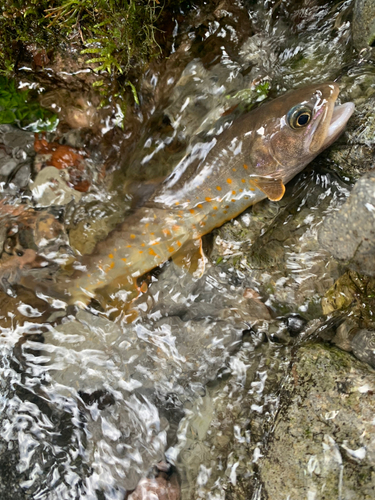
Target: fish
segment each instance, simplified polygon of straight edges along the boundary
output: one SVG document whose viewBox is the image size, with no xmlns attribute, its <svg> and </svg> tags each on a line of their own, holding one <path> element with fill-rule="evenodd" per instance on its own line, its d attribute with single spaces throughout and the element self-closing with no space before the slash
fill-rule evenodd
<svg viewBox="0 0 375 500">
<path fill-rule="evenodd" d="M 201 238 L 226 222 L 236 217 L 249 207 L 266 198 L 275 202 L 281 200 L 285 192 L 285 185 L 320 153 L 334 142 L 343 131 L 354 110 L 354 104 L 350 102 L 338 105 L 339 86 L 334 82 L 312 85 L 289 92 L 263 104 L 256 109 L 244 114 L 207 141 L 194 144 L 189 152 L 142 206 L 120 224 L 102 241 L 98 243 L 91 254 L 76 257 L 56 278 L 52 285 L 66 302 L 85 307 L 93 298 L 108 297 L 120 291 L 136 295 L 146 290 L 138 287 L 137 279 L 170 259 L 181 260 L 194 248 L 198 256 L 195 272 L 199 271 L 199 262 L 203 262 Z M 50 288 L 42 292 L 53 296 Z"/>
</svg>

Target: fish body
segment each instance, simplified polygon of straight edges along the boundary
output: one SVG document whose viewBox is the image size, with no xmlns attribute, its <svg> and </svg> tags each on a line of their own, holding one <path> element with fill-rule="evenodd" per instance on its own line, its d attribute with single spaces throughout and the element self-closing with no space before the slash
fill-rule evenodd
<svg viewBox="0 0 375 500">
<path fill-rule="evenodd" d="M 86 303 L 100 291 L 110 287 L 112 291 L 121 288 L 132 288 L 137 278 L 165 262 L 191 241 L 198 241 L 204 235 L 240 214 L 248 207 L 266 198 L 276 201 L 281 199 L 285 191 L 285 184 L 340 135 L 355 106 L 351 103 L 334 107 L 340 88 L 334 83 L 326 83 L 296 90 L 267 103 L 238 119 L 228 128 L 208 142 L 196 144 L 146 203 L 109 234 L 107 238 L 96 246 L 92 254 L 75 259 L 74 271 L 70 276 L 58 277 L 57 284 L 70 301 Z"/>
</svg>

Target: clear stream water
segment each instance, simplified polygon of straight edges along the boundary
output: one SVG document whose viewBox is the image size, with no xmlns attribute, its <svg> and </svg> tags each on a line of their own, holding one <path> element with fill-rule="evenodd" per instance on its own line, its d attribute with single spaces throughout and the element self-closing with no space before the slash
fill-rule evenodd
<svg viewBox="0 0 375 500">
<path fill-rule="evenodd" d="M 88 311 L 49 320 L 42 302 L 20 289 L 14 301 L 3 297 L 0 351 L 0 461 L 8 491 L 3 498 L 29 498 L 34 500 L 89 499 L 122 500 L 157 463 L 166 458 L 178 469 L 182 499 L 224 499 L 228 483 L 235 488 L 239 476 L 254 483 L 253 498 L 261 498 L 257 485 L 257 471 L 280 401 L 280 388 L 290 360 L 290 332 L 299 334 L 300 343 L 322 319 L 321 298 L 340 275 L 339 265 L 320 247 L 315 234 L 324 215 L 340 206 L 350 192 L 351 182 L 326 162 L 318 160 L 289 184 L 286 195 L 280 203 L 262 202 L 206 239 L 208 262 L 204 275 L 199 280 L 169 262 L 154 277 L 149 291 L 135 304 L 139 317 L 131 324 Z M 127 149 L 117 156 L 105 186 L 94 181 L 92 189 L 64 211 L 72 248 L 81 250 L 85 237 L 92 242 L 100 238 L 127 213 L 131 199 L 126 182 L 164 176 L 173 169 L 192 141 L 213 136 L 217 120 L 231 120 L 233 115 L 225 113 L 244 100 L 239 92 L 259 82 L 269 82 L 271 97 L 303 84 L 343 78 L 343 99 L 357 98 L 364 85 L 375 87 L 375 70 L 352 49 L 350 29 L 351 2 L 235 2 L 221 3 L 214 12 L 194 10 L 180 22 L 175 21 L 173 52 L 165 66 L 152 65 L 145 75 L 139 94 L 144 107 L 129 121 Z M 109 118 L 103 118 L 95 132 L 99 135 L 114 127 Z M 132 126 L 138 130 L 137 141 L 132 145 Z M 90 162 L 103 161 L 92 153 Z"/>
</svg>

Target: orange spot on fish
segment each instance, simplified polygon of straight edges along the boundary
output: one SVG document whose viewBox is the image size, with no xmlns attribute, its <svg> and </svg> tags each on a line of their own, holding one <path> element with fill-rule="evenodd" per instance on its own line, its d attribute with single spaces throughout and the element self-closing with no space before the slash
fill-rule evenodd
<svg viewBox="0 0 375 500">
<path fill-rule="evenodd" d="M 143 252 L 143 250 L 139 251 L 140 254 L 144 253 Z"/>
<path fill-rule="evenodd" d="M 128 260 L 125 258 L 121 258 L 122 261 L 126 262 Z"/>
<path fill-rule="evenodd" d="M 250 188 L 250 191 L 254 192 L 256 190 L 254 188 Z"/>
<path fill-rule="evenodd" d="M 236 193 L 235 189 L 234 191 L 233 189 L 232 194 L 235 195 Z"/>
<path fill-rule="evenodd" d="M 213 209 L 216 210 L 219 208 L 216 206 L 214 206 Z"/>
<path fill-rule="evenodd" d="M 127 245 L 126 248 L 131 248 L 131 245 Z"/>
<path fill-rule="evenodd" d="M 203 208 L 202 204 L 198 204 L 197 206 L 200 210 L 201 209 Z"/>
<path fill-rule="evenodd" d="M 249 197 L 247 196 L 245 196 L 245 199 L 249 199 Z"/>
<path fill-rule="evenodd" d="M 177 201 L 176 200 L 175 205 L 179 205 L 179 202 Z"/>
<path fill-rule="evenodd" d="M 235 199 L 231 199 L 231 202 L 235 202 L 236 200 Z"/>
<path fill-rule="evenodd" d="M 131 239 L 135 239 L 136 238 L 135 234 L 131 234 L 130 237 Z"/>
<path fill-rule="evenodd" d="M 153 246 L 157 245 L 160 243 L 157 241 L 155 241 L 150 244 Z"/>
<path fill-rule="evenodd" d="M 149 250 L 149 254 L 153 256 L 157 256 L 156 252 L 151 248 Z"/>
<path fill-rule="evenodd" d="M 190 209 L 189 211 L 192 215 L 193 214 L 195 213 L 194 209 Z"/>
<path fill-rule="evenodd" d="M 208 197 L 207 197 L 204 199 L 208 202 L 211 202 L 212 200 L 212 198 Z"/>
<path fill-rule="evenodd" d="M 243 189 L 239 189 L 240 192 L 243 192 Z"/>
<path fill-rule="evenodd" d="M 216 186 L 216 189 L 219 191 L 221 191 L 222 188 L 220 186 Z"/>
<path fill-rule="evenodd" d="M 180 248 L 181 246 L 182 245 L 180 241 L 177 241 L 177 244 Z"/>
<path fill-rule="evenodd" d="M 169 229 L 163 229 L 162 231 L 165 236 L 170 236 L 171 234 Z"/>
<path fill-rule="evenodd" d="M 115 262 L 111 262 L 110 266 L 108 267 L 111 269 L 113 269 L 115 266 Z"/>
<path fill-rule="evenodd" d="M 173 253 L 175 250 L 173 246 L 169 246 L 171 247 L 168 247 L 168 251 L 169 253 Z"/>
<path fill-rule="evenodd" d="M 141 246 L 144 247 L 145 245 L 145 243 L 142 243 Z"/>
<path fill-rule="evenodd" d="M 243 167 L 246 171 L 248 168 L 249 167 L 245 164 L 244 163 Z"/>
<path fill-rule="evenodd" d="M 233 183 L 232 182 L 232 181 L 229 177 L 227 180 L 228 185 L 229 184 Z"/>
<path fill-rule="evenodd" d="M 222 212 L 225 214 L 227 214 L 227 211 L 225 210 Z"/>
<path fill-rule="evenodd" d="M 151 232 L 150 235 L 154 236 L 155 233 L 153 232 Z"/>
<path fill-rule="evenodd" d="M 173 231 L 178 231 L 180 228 L 180 226 L 178 225 L 173 225 L 172 228 Z"/>
<path fill-rule="evenodd" d="M 246 183 L 246 180 L 245 179 L 241 179 L 242 184 L 243 183 Z"/>
</svg>

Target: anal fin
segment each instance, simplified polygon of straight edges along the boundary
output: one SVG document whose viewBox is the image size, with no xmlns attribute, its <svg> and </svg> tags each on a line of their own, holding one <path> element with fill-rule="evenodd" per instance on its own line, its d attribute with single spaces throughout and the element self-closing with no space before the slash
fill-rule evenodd
<svg viewBox="0 0 375 500">
<path fill-rule="evenodd" d="M 205 270 L 207 259 L 204 254 L 203 249 L 202 243 L 202 239 L 198 239 L 196 240 L 192 240 L 183 245 L 183 246 L 177 253 L 173 255 L 172 259 L 175 264 L 181 268 L 185 269 L 195 277 L 200 278 L 203 274 Z"/>
</svg>

